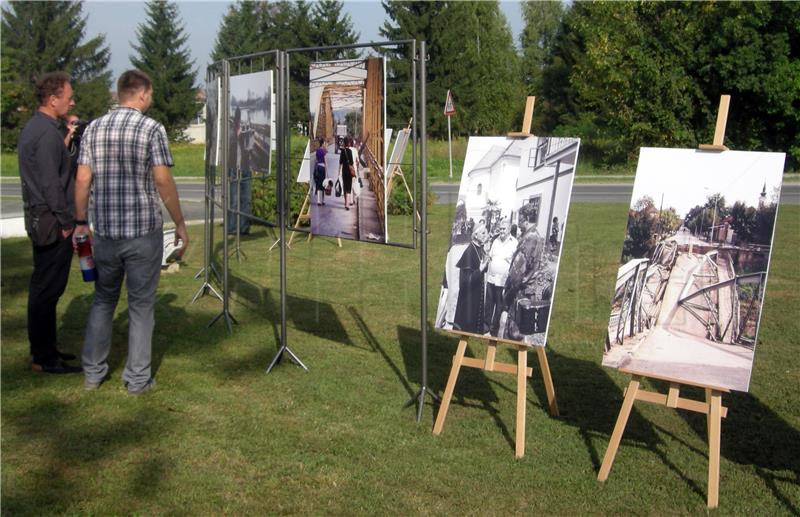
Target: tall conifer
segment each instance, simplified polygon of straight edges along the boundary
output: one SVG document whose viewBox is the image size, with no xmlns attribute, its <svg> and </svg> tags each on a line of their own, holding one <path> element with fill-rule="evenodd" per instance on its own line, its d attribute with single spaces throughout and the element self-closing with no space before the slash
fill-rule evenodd
<svg viewBox="0 0 800 517">
<path fill-rule="evenodd" d="M 85 42 L 86 18 L 82 13 L 82 4 L 78 2 L 63 2 L 10 2 L 3 5 L 2 12 L 2 143 L 6 149 L 15 147 L 18 134 L 25 122 L 36 110 L 38 103 L 35 98 L 34 83 L 41 74 L 54 71 L 63 71 L 71 74 L 76 102 L 74 113 L 85 119 L 91 119 L 106 112 L 110 104 L 111 73 L 107 69 L 110 57 L 110 52 L 101 34 Z"/>
<path fill-rule="evenodd" d="M 184 130 L 200 108 L 196 98 L 194 61 L 190 59 L 190 53 L 186 45 L 187 38 L 179 14 L 177 4 L 170 2 L 155 0 L 147 2 L 145 7 L 147 16 L 145 23 L 139 25 L 137 29 L 138 45 L 132 45 L 138 55 L 129 57 L 133 66 L 149 74 L 153 82 L 154 92 L 153 103 L 147 114 L 164 125 L 171 140 L 182 139 Z"/>
</svg>

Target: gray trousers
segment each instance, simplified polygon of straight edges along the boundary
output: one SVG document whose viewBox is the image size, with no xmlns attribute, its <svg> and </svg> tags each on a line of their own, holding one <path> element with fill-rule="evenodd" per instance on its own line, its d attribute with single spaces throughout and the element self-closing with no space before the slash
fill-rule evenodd
<svg viewBox="0 0 800 517">
<path fill-rule="evenodd" d="M 87 382 L 101 382 L 108 372 L 107 359 L 111 344 L 113 315 L 118 301 L 123 280 L 125 278 L 128 295 L 129 331 L 127 362 L 122 377 L 129 390 L 141 389 L 151 379 L 151 349 L 154 320 L 155 296 L 159 280 L 163 249 L 163 232 L 159 230 L 142 237 L 124 240 L 108 240 L 97 237 L 93 239 L 93 249 L 98 275 L 95 285 L 95 292 L 88 321 L 82 357 L 82 362 Z"/>
</svg>

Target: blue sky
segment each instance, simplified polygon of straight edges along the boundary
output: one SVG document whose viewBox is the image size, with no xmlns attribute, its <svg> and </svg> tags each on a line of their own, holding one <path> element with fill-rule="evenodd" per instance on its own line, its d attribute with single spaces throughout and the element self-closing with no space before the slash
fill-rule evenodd
<svg viewBox="0 0 800 517">
<path fill-rule="evenodd" d="M 88 16 L 86 35 L 87 39 L 103 33 L 111 51 L 111 59 L 110 66 L 114 82 L 121 73 L 130 67 L 129 56 L 134 52 L 130 43 L 136 42 L 136 27 L 145 21 L 144 2 L 120 1 L 90 1 L 84 3 L 83 13 Z M 204 76 L 219 25 L 231 2 L 211 1 L 178 1 L 178 5 L 185 30 L 188 36 L 188 44 L 200 76 Z M 360 33 L 360 43 L 381 40 L 378 31 L 386 17 L 379 0 L 365 0 L 363 1 L 344 1 L 344 11 L 350 15 L 356 31 Z M 501 8 L 509 22 L 516 44 L 519 45 L 519 36 L 523 25 L 519 1 L 500 1 Z"/>
</svg>

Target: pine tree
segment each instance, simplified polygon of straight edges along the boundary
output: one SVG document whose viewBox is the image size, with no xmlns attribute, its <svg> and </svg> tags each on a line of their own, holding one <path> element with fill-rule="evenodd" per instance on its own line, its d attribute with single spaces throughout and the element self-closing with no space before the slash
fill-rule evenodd
<svg viewBox="0 0 800 517">
<path fill-rule="evenodd" d="M 352 21 L 348 13 L 342 16 L 343 3 L 337 0 L 321 0 L 315 3 L 311 11 L 312 28 L 311 33 L 315 46 L 330 46 L 355 44 L 359 38 L 359 33 L 354 31 Z M 319 60 L 355 57 L 356 52 L 352 51 L 346 52 L 338 52 L 318 53 Z"/>
<path fill-rule="evenodd" d="M 7 149 L 15 147 L 19 131 L 27 120 L 36 110 L 38 102 L 35 98 L 34 83 L 41 74 L 54 71 L 64 71 L 71 75 L 76 102 L 74 113 L 85 119 L 91 119 L 106 112 L 110 104 L 110 72 L 106 70 L 111 56 L 102 34 L 83 43 L 87 19 L 82 14 L 82 4 L 77 2 L 9 2 L 2 8 L 2 103 L 2 144 Z"/>
<path fill-rule="evenodd" d="M 264 9 L 263 4 L 250 0 L 241 0 L 229 7 L 228 11 L 221 21 L 211 56 L 213 62 L 226 58 L 255 53 L 264 50 L 260 35 L 260 31 Z"/>
<path fill-rule="evenodd" d="M 183 131 L 198 111 L 199 107 L 196 98 L 196 89 L 194 85 L 196 72 L 192 68 L 194 63 L 186 46 L 187 37 L 180 19 L 177 4 L 165 1 L 153 0 L 146 3 L 147 20 L 137 28 L 138 45 L 132 45 L 139 55 L 129 57 L 133 66 L 149 74 L 153 82 L 153 103 L 149 110 L 148 115 L 163 124 L 171 141 L 183 139 Z"/>
</svg>

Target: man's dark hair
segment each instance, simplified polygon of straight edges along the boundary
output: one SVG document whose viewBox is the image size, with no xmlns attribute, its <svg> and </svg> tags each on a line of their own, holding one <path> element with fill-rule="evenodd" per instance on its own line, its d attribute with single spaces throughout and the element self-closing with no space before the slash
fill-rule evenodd
<svg viewBox="0 0 800 517">
<path fill-rule="evenodd" d="M 519 215 L 520 221 L 535 222 L 538 210 L 534 205 L 530 203 L 526 203 L 521 206 L 518 213 Z"/>
<path fill-rule="evenodd" d="M 59 96 L 64 92 L 65 84 L 71 82 L 71 79 L 69 75 L 63 72 L 51 72 L 43 75 L 38 79 L 35 86 L 36 90 L 36 95 L 40 106 L 44 106 L 47 102 L 50 96 Z"/>
<path fill-rule="evenodd" d="M 121 75 L 117 83 L 117 93 L 119 101 L 123 101 L 127 100 L 137 93 L 142 88 L 148 90 L 152 88 L 152 81 L 146 73 L 139 70 L 128 70 Z"/>
</svg>

